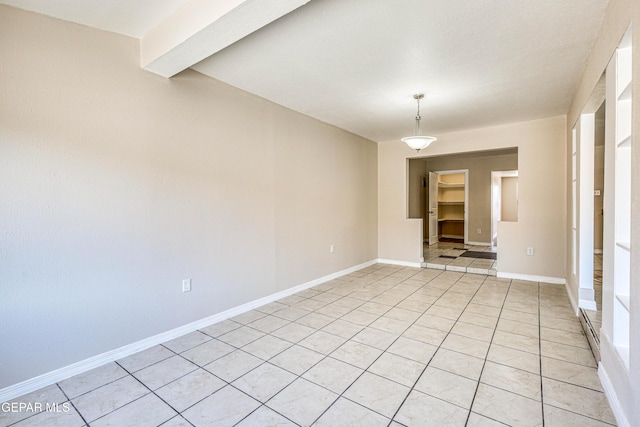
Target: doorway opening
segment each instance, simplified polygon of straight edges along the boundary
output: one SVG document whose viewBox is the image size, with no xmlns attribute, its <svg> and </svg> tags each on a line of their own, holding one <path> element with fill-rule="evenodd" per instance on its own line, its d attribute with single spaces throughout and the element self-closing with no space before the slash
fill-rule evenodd
<svg viewBox="0 0 640 427">
<path fill-rule="evenodd" d="M 454 170 L 429 172 L 428 216 L 429 220 L 429 246 L 433 245 L 441 241 L 454 243 L 465 244 L 468 240 L 468 219 L 466 207 L 468 203 L 468 170 Z"/>
<path fill-rule="evenodd" d="M 518 167 L 518 147 L 461 153 L 408 159 L 407 190 L 407 218 L 422 219 L 423 266 L 437 269 L 497 275 L 497 249 L 491 242 L 492 227 L 491 220 L 492 211 L 491 178 L 492 171 L 516 171 Z M 466 177 L 462 186 L 460 178 L 454 175 L 464 173 Z M 440 204 L 434 195 L 443 192 L 449 193 L 440 197 Z M 447 243 L 447 239 L 456 239 Z"/>
<path fill-rule="evenodd" d="M 491 246 L 496 247 L 498 243 L 498 223 L 502 221 L 511 222 L 518 222 L 518 170 L 512 170 L 510 171 L 491 171 L 491 216 L 492 220 L 491 229 Z"/>
</svg>

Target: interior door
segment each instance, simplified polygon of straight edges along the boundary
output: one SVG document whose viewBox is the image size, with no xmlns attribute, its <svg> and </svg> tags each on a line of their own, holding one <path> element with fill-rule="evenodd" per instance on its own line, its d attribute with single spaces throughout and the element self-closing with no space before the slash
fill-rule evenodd
<svg viewBox="0 0 640 427">
<path fill-rule="evenodd" d="M 438 174 L 429 171 L 429 189 L 428 212 L 429 234 L 429 245 L 432 245 L 438 242 Z"/>
</svg>

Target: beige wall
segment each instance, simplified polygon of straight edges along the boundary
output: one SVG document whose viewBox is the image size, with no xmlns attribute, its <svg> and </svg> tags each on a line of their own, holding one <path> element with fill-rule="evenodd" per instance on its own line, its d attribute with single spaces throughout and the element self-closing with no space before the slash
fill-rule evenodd
<svg viewBox="0 0 640 427">
<path fill-rule="evenodd" d="M 614 407 L 620 408 L 630 426 L 640 425 L 640 253 L 637 249 L 640 245 L 640 160 L 640 77 L 640 27 L 640 3 L 636 0 L 610 0 L 608 4 L 600 31 L 595 41 L 567 117 L 568 129 L 566 135 L 570 136 L 571 129 L 578 119 L 602 74 L 605 70 L 621 39 L 631 22 L 635 22 L 633 34 L 632 96 L 633 112 L 632 124 L 633 134 L 632 138 L 631 239 L 631 261 L 630 354 L 629 371 L 624 370 L 609 344 L 613 333 L 612 313 L 607 307 L 612 305 L 613 272 L 612 265 L 606 263 L 606 251 L 608 246 L 607 235 L 611 236 L 613 220 L 607 216 L 608 208 L 605 204 L 604 240 L 605 260 L 603 275 L 603 304 L 601 340 L 601 372 L 606 372 L 610 387 L 607 391 L 614 390 Z M 572 286 L 569 290 L 577 301 L 578 289 Z M 571 188 L 571 177 L 567 176 L 565 180 L 567 190 Z M 565 153 L 570 153 L 571 146 L 569 138 Z M 567 231 L 571 220 L 569 215 L 567 221 Z M 569 245 L 571 240 L 565 239 Z M 570 266 L 569 259 L 566 266 Z"/>
<path fill-rule="evenodd" d="M 566 166 L 565 162 L 566 122 L 564 116 L 439 135 L 439 139 L 420 155 L 434 156 L 456 153 L 518 147 L 519 189 L 520 193 L 519 218 L 518 223 L 511 223 L 500 232 L 499 259 L 499 271 L 516 275 L 532 275 L 563 279 L 565 275 L 566 204 L 565 181 Z M 380 258 L 412 262 L 418 262 L 421 256 L 422 220 L 407 219 L 407 159 L 419 156 L 399 141 L 390 141 L 379 145 L 378 167 L 379 191 L 378 202 L 379 206 L 378 249 Z M 535 257 L 526 256 L 526 247 L 535 247 Z M 490 230 L 490 221 L 486 227 Z"/>
<path fill-rule="evenodd" d="M 168 81 L 138 68 L 138 40 L 0 6 L 0 319 L 1 331 L 0 388 L 10 385 L 314 279 L 375 259 L 377 255 L 377 145 L 189 70 Z M 191 277 L 193 291 L 182 294 L 181 280 Z"/>
</svg>

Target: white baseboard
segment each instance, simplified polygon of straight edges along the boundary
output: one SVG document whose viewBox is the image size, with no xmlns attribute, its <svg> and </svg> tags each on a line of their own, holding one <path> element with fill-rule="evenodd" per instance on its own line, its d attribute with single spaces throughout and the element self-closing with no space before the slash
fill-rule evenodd
<svg viewBox="0 0 640 427">
<path fill-rule="evenodd" d="M 480 246 L 484 246 L 488 247 L 491 246 L 491 243 L 487 242 L 468 241 L 467 241 L 466 245 L 467 244 L 469 245 Z"/>
<path fill-rule="evenodd" d="M 577 316 L 579 312 L 579 306 L 577 301 L 576 300 L 570 285 L 569 281 L 566 281 L 565 285 L 565 289 L 570 301 L 573 311 Z"/>
<path fill-rule="evenodd" d="M 422 263 L 421 262 L 417 262 L 401 261 L 397 260 L 381 259 L 377 259 L 377 261 L 375 262 L 386 264 L 397 265 L 401 266 L 414 267 L 418 267 L 418 268 L 422 267 Z"/>
<path fill-rule="evenodd" d="M 598 375 L 602 384 L 605 394 L 610 404 L 613 413 L 616 419 L 618 426 L 623 427 L 632 427 L 625 415 L 616 393 L 612 383 L 606 370 L 601 361 L 598 365 Z"/>
<path fill-rule="evenodd" d="M 233 317 L 261 306 L 334 279 L 383 261 L 372 260 L 362 264 L 351 267 L 261 298 L 182 326 L 95 356 L 44 374 L 5 388 L 0 389 L 0 402 L 4 402 L 21 396 L 114 361 L 194 331 Z M 420 263 L 415 263 L 418 267 Z"/>
<path fill-rule="evenodd" d="M 563 285 L 566 284 L 566 279 L 564 278 L 524 274 L 504 272 L 499 272 L 497 272 L 497 278 L 506 278 L 520 280 L 540 282 Z"/>
</svg>

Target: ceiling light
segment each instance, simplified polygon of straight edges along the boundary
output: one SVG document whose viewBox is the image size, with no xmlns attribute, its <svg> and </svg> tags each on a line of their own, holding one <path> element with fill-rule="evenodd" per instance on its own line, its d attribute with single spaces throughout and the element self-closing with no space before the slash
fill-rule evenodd
<svg viewBox="0 0 640 427">
<path fill-rule="evenodd" d="M 421 135 L 421 129 L 420 104 L 420 100 L 424 98 L 424 94 L 420 93 L 421 94 L 416 94 L 412 97 L 417 100 L 418 107 L 417 108 L 417 114 L 415 120 L 415 124 L 414 135 L 400 139 L 404 142 L 411 148 L 418 152 L 423 149 L 427 148 L 431 143 L 437 140 L 437 137 L 427 136 Z"/>
</svg>

